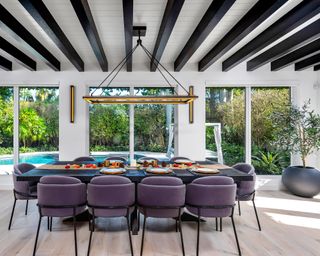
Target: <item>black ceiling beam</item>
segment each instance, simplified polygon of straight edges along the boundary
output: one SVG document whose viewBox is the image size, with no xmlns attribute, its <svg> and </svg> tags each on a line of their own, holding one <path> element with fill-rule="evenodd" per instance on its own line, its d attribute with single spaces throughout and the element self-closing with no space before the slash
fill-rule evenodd
<svg viewBox="0 0 320 256">
<path fill-rule="evenodd" d="M 320 64 L 319 64 L 315 66 L 314 67 L 314 71 L 319 71 L 320 69 Z"/>
<path fill-rule="evenodd" d="M 265 64 L 270 62 L 285 54 L 289 53 L 291 51 L 295 50 L 304 45 L 307 44 L 320 36 L 320 19 L 311 24 L 294 34 L 288 38 L 282 41 L 266 51 L 247 62 L 247 71 L 252 71 L 264 65 Z"/>
<path fill-rule="evenodd" d="M 124 25 L 125 39 L 125 43 L 126 55 L 128 55 L 131 51 L 133 47 L 132 48 L 133 32 L 133 0 L 123 0 L 123 11 Z M 127 67 L 126 67 L 128 72 L 132 72 L 132 56 L 129 56 L 126 63 Z"/>
<path fill-rule="evenodd" d="M 204 15 L 184 47 L 177 58 L 174 63 L 174 71 L 180 71 L 187 62 L 196 51 L 211 32 L 231 7 L 234 4 L 235 0 L 213 0 L 211 4 Z"/>
<path fill-rule="evenodd" d="M 0 57 L 0 68 L 6 71 L 12 71 L 12 62 L 1 56 Z"/>
<path fill-rule="evenodd" d="M 152 58 L 152 60 L 150 64 L 150 71 L 156 71 L 158 64 L 154 59 L 160 61 L 161 58 L 167 43 L 174 27 L 185 0 L 168 0 L 167 3 L 166 7 L 162 20 L 158 35 L 153 53 L 154 58 Z"/>
<path fill-rule="evenodd" d="M 201 59 L 198 65 L 198 71 L 204 71 L 208 68 L 239 42 L 256 28 L 284 4 L 289 0 L 269 0 L 267 1 L 263 0 L 259 0 L 240 20 L 206 55 Z"/>
<path fill-rule="evenodd" d="M 320 53 L 317 54 L 312 56 L 296 63 L 295 64 L 295 71 L 300 71 L 308 68 L 311 67 L 320 63 Z"/>
<path fill-rule="evenodd" d="M 52 15 L 45 5 L 41 0 L 18 0 L 23 6 L 46 33 L 57 46 L 64 54 L 75 67 L 79 71 L 84 71 L 84 63 L 81 58 L 73 47 L 68 39 L 57 23 Z"/>
<path fill-rule="evenodd" d="M 308 1 L 304 1 L 299 4 L 278 20 L 235 53 L 224 61 L 223 60 L 222 67 L 222 71 L 227 71 L 234 67 L 240 63 L 258 52 L 264 48 L 288 33 L 314 16 L 320 13 L 320 0 L 309 0 Z"/>
<path fill-rule="evenodd" d="M 42 60 L 55 71 L 60 71 L 60 63 L 36 38 L 12 15 L 0 4 L 0 28 L 4 30 L 18 41 L 33 54 Z"/>
<path fill-rule="evenodd" d="M 71 0 L 71 3 L 76 13 L 85 33 L 91 45 L 93 51 L 99 63 L 102 70 L 102 71 L 107 72 L 108 70 L 108 62 L 101 42 L 91 11 L 87 0 Z"/>
<path fill-rule="evenodd" d="M 0 49 L 1 49 L 6 52 L 10 55 L 14 57 L 18 62 L 20 64 L 26 68 L 32 71 L 36 71 L 36 62 L 13 45 L 6 40 L 2 37 L 0 35 Z"/>
<path fill-rule="evenodd" d="M 294 63 L 303 59 L 310 57 L 310 56 L 315 54 L 320 53 L 320 38 L 286 55 L 282 56 L 282 57 L 271 62 L 271 71 L 277 71 Z"/>
</svg>

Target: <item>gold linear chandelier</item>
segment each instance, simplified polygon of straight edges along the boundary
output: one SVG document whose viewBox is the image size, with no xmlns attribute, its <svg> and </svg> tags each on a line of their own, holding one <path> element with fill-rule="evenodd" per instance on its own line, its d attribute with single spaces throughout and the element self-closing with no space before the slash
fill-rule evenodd
<svg viewBox="0 0 320 256">
<path fill-rule="evenodd" d="M 138 37 L 137 44 L 127 55 L 110 73 L 98 86 L 89 96 L 84 96 L 83 99 L 91 104 L 189 104 L 190 107 L 194 100 L 198 98 L 198 96 L 193 95 L 193 88 L 188 91 L 186 89 L 150 52 L 142 43 L 141 36 L 145 36 L 146 32 L 146 26 L 133 26 L 133 35 Z M 110 80 L 105 88 L 104 86 L 103 89 L 104 89 L 108 88 L 117 75 L 133 54 L 139 46 L 141 47 L 150 60 L 155 62 L 157 66 L 157 69 L 164 79 L 173 90 L 175 95 L 147 96 L 134 95 L 126 96 L 103 96 L 103 90 L 100 95 L 93 95 L 98 89 L 102 89 L 102 86 L 109 78 Z M 186 92 L 186 95 L 180 95 L 176 92 L 175 88 L 169 81 L 168 76 L 179 86 Z"/>
</svg>

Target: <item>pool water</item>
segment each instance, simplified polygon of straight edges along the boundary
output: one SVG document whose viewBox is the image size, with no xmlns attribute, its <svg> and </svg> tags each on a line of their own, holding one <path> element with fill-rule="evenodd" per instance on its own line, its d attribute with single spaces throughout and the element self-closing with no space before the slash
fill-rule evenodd
<svg viewBox="0 0 320 256">
<path fill-rule="evenodd" d="M 26 162 L 32 164 L 43 164 L 48 163 L 54 161 L 58 161 L 60 155 L 56 154 L 44 154 L 38 153 L 40 154 L 34 154 L 20 155 L 19 160 L 20 164 L 22 162 Z M 12 156 L 7 158 L 0 158 L 0 165 L 13 165 L 13 160 Z M 96 160 L 100 162 L 104 161 L 104 159 L 110 155 L 107 154 L 105 155 L 92 155 Z M 136 160 L 144 156 L 146 156 L 142 154 L 135 154 L 134 157 Z M 162 160 L 167 160 L 167 158 L 165 157 L 163 157 L 166 158 Z"/>
</svg>

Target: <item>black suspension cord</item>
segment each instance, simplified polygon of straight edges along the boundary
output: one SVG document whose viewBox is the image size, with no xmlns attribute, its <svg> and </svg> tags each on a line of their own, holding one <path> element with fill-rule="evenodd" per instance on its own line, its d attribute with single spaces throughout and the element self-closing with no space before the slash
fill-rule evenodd
<svg viewBox="0 0 320 256">
<path fill-rule="evenodd" d="M 178 93 L 176 91 L 174 86 L 172 85 L 171 84 L 169 81 L 158 66 L 157 67 L 158 71 L 159 71 L 163 78 L 164 78 L 171 88 L 173 88 L 175 94 L 178 95 Z M 143 49 L 146 54 L 150 59 L 152 61 L 153 56 L 149 54 L 145 47 L 141 44 L 142 49 Z"/>
<path fill-rule="evenodd" d="M 166 73 L 170 75 L 173 80 L 174 78 L 174 81 L 178 83 L 178 85 L 182 87 L 187 94 L 189 95 L 189 93 L 181 83 L 166 69 L 153 55 L 149 52 L 147 48 L 146 48 L 141 44 L 142 47 L 152 56 L 153 56 L 153 58 L 156 62 L 158 64 L 166 71 Z"/>
<path fill-rule="evenodd" d="M 111 77 L 112 74 L 117 70 L 117 71 L 107 85 L 106 88 L 108 88 L 112 82 L 126 63 L 127 63 L 128 60 L 133 54 L 139 45 L 140 45 L 148 57 L 150 58 L 151 62 L 155 61 L 157 65 L 157 69 L 168 84 L 174 91 L 174 93 L 178 95 L 178 94 L 175 88 L 169 81 L 159 67 L 159 66 L 163 68 L 163 69 L 178 85 L 182 87 L 185 92 L 189 95 L 190 95 L 188 91 L 186 89 L 169 71 L 161 64 L 159 60 L 158 60 L 149 52 L 147 48 L 142 45 L 142 41 L 140 38 L 140 30 L 139 32 L 139 38 L 138 38 L 136 46 L 132 49 L 131 50 L 111 72 L 93 91 L 90 95 L 92 96 L 102 85 L 107 79 Z M 102 91 L 100 95 L 102 95 L 104 91 Z"/>
<path fill-rule="evenodd" d="M 111 72 L 95 89 L 90 95 L 92 96 L 102 85 L 117 69 L 121 64 L 121 68 L 119 69 L 120 71 L 123 66 L 122 62 L 126 63 L 129 57 L 132 56 L 133 53 L 138 46 L 138 43 L 120 62 Z M 116 74 L 116 76 L 119 72 L 119 71 Z M 109 82 L 108 87 L 110 84 Z M 112 81 L 114 79 L 113 77 Z M 102 91 L 101 95 L 103 93 Z"/>
</svg>

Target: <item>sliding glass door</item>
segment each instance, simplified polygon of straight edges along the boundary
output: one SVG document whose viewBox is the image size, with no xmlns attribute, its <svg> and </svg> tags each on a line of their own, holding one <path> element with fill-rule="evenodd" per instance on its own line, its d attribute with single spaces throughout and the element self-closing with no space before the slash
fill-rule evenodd
<svg viewBox="0 0 320 256">
<path fill-rule="evenodd" d="M 222 149 L 222 153 L 225 164 L 232 165 L 238 162 L 245 162 L 245 90 L 244 88 L 214 87 L 210 88 L 206 88 L 206 157 L 216 161 L 218 160 L 218 151 L 220 146 Z M 221 136 L 221 144 L 219 144 L 219 140 L 216 139 Z M 220 129 L 214 129 L 215 127 L 220 127 Z M 216 134 L 220 131 L 222 135 Z"/>
<path fill-rule="evenodd" d="M 284 168 L 290 165 L 290 153 L 286 151 L 276 149 L 274 145 L 275 138 L 274 137 L 275 129 L 281 129 L 281 127 L 274 127 L 272 121 L 272 115 L 275 113 L 288 111 L 287 107 L 290 103 L 290 88 L 270 88 L 252 87 L 251 92 L 251 122 L 252 130 L 251 134 L 252 142 L 252 164 L 255 166 L 256 172 L 263 174 L 280 174 Z"/>
<path fill-rule="evenodd" d="M 19 162 L 27 162 L 33 164 L 42 164 L 59 159 L 59 88 L 31 87 L 21 87 L 19 90 Z"/>
<path fill-rule="evenodd" d="M 174 109 L 173 105 L 151 104 L 138 104 L 134 106 L 134 145 L 135 151 L 145 152 L 148 154 L 156 153 L 162 157 L 166 154 L 170 155 L 173 151 L 173 137 L 174 115 Z M 173 95 L 173 89 L 169 88 L 156 88 L 136 87 L 134 91 L 134 95 Z"/>
<path fill-rule="evenodd" d="M 90 152 L 99 160 L 103 160 L 107 155 L 114 154 L 123 154 L 128 155 L 129 147 L 129 106 L 122 104 L 113 104 L 107 105 L 98 104 L 94 105 L 90 105 L 89 110 L 90 136 Z M 109 96 L 124 96 L 130 94 L 129 88 L 101 88 L 103 89 L 90 88 L 90 93 L 94 92 L 94 95 Z"/>
</svg>

